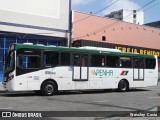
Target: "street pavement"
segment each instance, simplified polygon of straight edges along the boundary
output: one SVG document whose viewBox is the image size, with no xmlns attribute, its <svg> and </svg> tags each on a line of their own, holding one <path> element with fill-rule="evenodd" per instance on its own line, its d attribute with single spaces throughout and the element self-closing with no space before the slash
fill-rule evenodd
<svg viewBox="0 0 160 120">
<path fill-rule="evenodd" d="M 122 93 L 121 92 L 117 92 L 113 90 L 102 91 L 74 92 L 76 91 L 68 92 L 63 92 L 59 93 L 59 95 L 47 97 L 48 96 L 38 96 L 32 92 L 30 93 L 5 93 L 3 88 L 1 84 L 0 85 L 0 110 L 19 111 L 62 111 L 63 115 L 67 111 L 118 111 L 131 111 L 144 111 L 142 110 L 148 111 L 153 110 L 157 111 L 157 109 L 160 109 L 160 86 L 137 89 Z M 89 120 L 160 120 L 160 117 L 117 117 L 109 116 L 111 117 L 106 117 L 102 116 L 104 117 L 65 117 L 43 118 L 39 119 L 50 120 L 82 120 L 80 119 Z M 34 120 L 31 118 L 27 119 L 27 118 L 24 119 L 29 120 Z M 18 119 L 16 118 L 12 118 L 16 120 Z M 9 119 L 7 120 L 11 120 L 13 119 Z"/>
</svg>

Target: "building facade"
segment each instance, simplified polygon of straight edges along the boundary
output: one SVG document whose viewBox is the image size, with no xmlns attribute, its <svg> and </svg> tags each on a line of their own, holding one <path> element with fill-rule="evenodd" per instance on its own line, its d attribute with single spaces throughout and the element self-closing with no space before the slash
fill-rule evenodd
<svg viewBox="0 0 160 120">
<path fill-rule="evenodd" d="M 144 23 L 144 15 L 143 11 L 137 10 L 139 11 L 135 10 L 131 10 L 123 9 L 122 10 L 111 12 L 110 14 L 106 15 L 105 16 L 105 17 L 112 18 L 113 18 L 127 22 L 133 23 L 136 24 L 143 25 Z"/>
<path fill-rule="evenodd" d="M 111 48 L 118 49 L 124 52 L 131 52 L 135 53 L 153 55 L 157 55 L 159 58 L 159 73 L 160 71 L 160 29 L 155 28 L 142 25 L 139 25 L 131 23 L 120 21 L 116 19 L 109 18 L 92 15 L 78 12 L 74 12 L 73 23 L 73 33 L 72 37 L 73 41 L 73 45 L 74 47 L 85 46 L 93 46 L 98 47 Z"/>
<path fill-rule="evenodd" d="M 31 1 L 33 0 L 11 0 L 13 1 L 7 0 L 1 0 L 0 9 L 0 81 L 2 81 L 3 77 L 3 73 L 5 66 L 5 61 L 7 53 L 8 48 L 11 43 L 30 43 L 37 44 L 62 46 L 66 46 L 70 43 L 68 43 L 68 39 L 70 39 L 71 25 L 70 26 L 71 14 L 71 0 L 40 0 L 42 1 L 37 0 Z"/>
</svg>

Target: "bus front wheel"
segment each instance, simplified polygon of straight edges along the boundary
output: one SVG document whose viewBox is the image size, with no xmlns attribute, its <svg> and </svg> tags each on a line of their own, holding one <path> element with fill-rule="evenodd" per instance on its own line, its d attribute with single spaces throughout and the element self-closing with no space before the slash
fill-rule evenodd
<svg viewBox="0 0 160 120">
<path fill-rule="evenodd" d="M 125 80 L 121 80 L 118 85 L 118 90 L 121 92 L 125 92 L 129 90 L 129 85 L 127 81 Z"/>
<path fill-rule="evenodd" d="M 47 81 L 43 83 L 42 86 L 41 90 L 43 95 L 46 96 L 51 96 L 56 94 L 57 92 L 57 87 L 55 83 L 51 81 Z"/>
</svg>

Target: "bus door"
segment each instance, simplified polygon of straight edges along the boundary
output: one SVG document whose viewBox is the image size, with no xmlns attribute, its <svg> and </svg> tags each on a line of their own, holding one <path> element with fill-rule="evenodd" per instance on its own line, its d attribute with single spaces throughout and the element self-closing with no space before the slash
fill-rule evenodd
<svg viewBox="0 0 160 120">
<path fill-rule="evenodd" d="M 82 54 L 73 54 L 73 81 L 88 81 L 88 55 Z"/>
<path fill-rule="evenodd" d="M 133 79 L 136 80 L 144 81 L 144 59 L 142 58 L 133 58 Z"/>
</svg>

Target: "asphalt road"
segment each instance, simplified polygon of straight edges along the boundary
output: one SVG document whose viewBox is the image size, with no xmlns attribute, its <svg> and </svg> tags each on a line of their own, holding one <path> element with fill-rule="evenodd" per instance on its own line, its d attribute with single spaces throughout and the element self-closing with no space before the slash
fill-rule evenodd
<svg viewBox="0 0 160 120">
<path fill-rule="evenodd" d="M 32 92 L 28 93 L 5 93 L 2 89 L 0 92 L 0 110 L 3 111 L 61 111 L 59 117 L 53 118 L 46 118 L 49 119 L 54 119 L 59 120 L 64 119 L 71 120 L 76 118 L 77 119 L 81 119 L 81 117 L 76 116 L 76 111 L 82 111 L 82 113 L 78 113 L 78 115 L 80 115 L 86 118 L 82 118 L 84 119 L 93 120 L 91 119 L 98 120 L 108 120 L 112 119 L 115 120 L 119 120 L 120 118 L 126 120 L 130 118 L 125 118 L 122 116 L 126 114 L 124 112 L 121 117 L 111 116 L 106 117 L 102 115 L 103 116 L 95 116 L 96 112 L 83 113 L 83 111 L 105 111 L 105 112 L 112 111 L 114 114 L 123 111 L 157 111 L 158 108 L 159 110 L 160 102 L 160 86 L 156 86 L 158 87 L 150 87 L 143 89 L 137 89 L 122 93 L 114 90 L 100 91 L 75 92 L 74 91 L 68 92 L 63 92 L 59 93 L 59 95 L 49 97 L 43 96 L 38 96 Z M 71 114 L 72 118 L 64 118 L 63 114 L 64 115 L 66 116 L 66 114 Z M 94 115 L 94 117 L 89 117 L 89 118 L 85 116 L 87 114 Z M 160 118 L 152 117 L 150 117 L 149 120 L 154 118 L 154 120 L 159 120 Z M 132 117 L 133 120 L 137 119 L 139 120 L 141 118 Z M 54 112 L 51 114 L 58 114 L 59 116 L 59 113 Z M 142 120 L 148 119 L 144 117 L 143 116 Z M 75 111 L 69 113 L 66 111 Z M 99 114 L 103 114 L 103 112 L 102 113 Z M 40 118 L 43 119 L 45 118 Z"/>
</svg>

